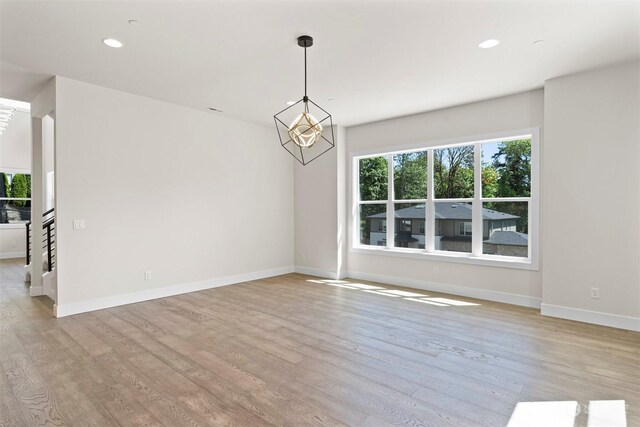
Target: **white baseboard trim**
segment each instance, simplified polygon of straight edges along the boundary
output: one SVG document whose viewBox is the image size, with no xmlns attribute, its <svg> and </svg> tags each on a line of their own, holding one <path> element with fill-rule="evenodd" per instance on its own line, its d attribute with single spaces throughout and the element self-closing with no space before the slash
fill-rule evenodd
<svg viewBox="0 0 640 427">
<path fill-rule="evenodd" d="M 26 257 L 26 253 L 24 251 L 22 252 L 14 252 L 0 253 L 0 259 L 9 259 L 22 258 Z"/>
<path fill-rule="evenodd" d="M 156 299 L 224 286 L 271 277 L 294 272 L 294 266 L 287 266 L 272 269 L 225 277 L 153 289 L 101 298 L 54 306 L 54 316 L 61 317 L 118 306 Z"/>
<path fill-rule="evenodd" d="M 497 302 L 505 303 L 539 309 L 541 305 L 541 298 L 495 291 L 428 281 L 411 279 L 353 271 L 349 271 L 347 277 L 355 279 L 364 280 L 419 289 L 427 291 L 431 291 L 492 301 Z"/>
<path fill-rule="evenodd" d="M 42 296 L 43 294 L 43 286 L 33 286 L 33 285 L 29 287 L 30 296 L 34 297 L 35 296 Z"/>
<path fill-rule="evenodd" d="M 577 321 L 623 329 L 640 332 L 640 318 L 624 316 L 606 313 L 554 305 L 542 303 L 541 314 L 547 316 L 560 318 Z"/>
<path fill-rule="evenodd" d="M 297 273 L 325 278 L 337 280 L 344 279 L 347 275 L 345 271 L 340 273 L 332 271 L 322 270 L 314 268 L 302 266 L 295 266 L 293 270 Z"/>
</svg>

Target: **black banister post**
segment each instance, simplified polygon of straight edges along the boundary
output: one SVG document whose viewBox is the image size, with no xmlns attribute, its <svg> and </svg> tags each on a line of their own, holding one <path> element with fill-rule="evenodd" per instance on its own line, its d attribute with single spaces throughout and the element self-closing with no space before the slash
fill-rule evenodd
<svg viewBox="0 0 640 427">
<path fill-rule="evenodd" d="M 29 236 L 30 230 L 30 222 L 26 223 L 26 265 L 30 265 L 30 240 Z"/>
<path fill-rule="evenodd" d="M 48 272 L 52 271 L 52 258 L 51 237 L 51 223 L 50 223 L 48 224 L 47 225 L 47 247 L 48 267 Z"/>
</svg>

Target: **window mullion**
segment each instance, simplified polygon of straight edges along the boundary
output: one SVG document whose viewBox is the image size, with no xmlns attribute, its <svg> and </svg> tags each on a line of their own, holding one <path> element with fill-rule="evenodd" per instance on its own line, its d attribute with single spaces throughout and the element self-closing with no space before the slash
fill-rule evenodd
<svg viewBox="0 0 640 427">
<path fill-rule="evenodd" d="M 433 179 L 434 173 L 433 149 L 427 149 L 427 200 L 425 204 L 425 213 L 426 217 L 425 222 L 425 252 L 433 252 L 435 249 L 435 218 L 434 195 L 434 183 Z"/>
<path fill-rule="evenodd" d="M 387 248 L 393 248 L 395 235 L 394 206 L 393 202 L 394 198 L 394 185 L 393 175 L 394 169 L 393 158 L 393 154 L 387 154 L 388 181 L 387 210 L 386 214 L 387 222 L 387 229 L 386 234 L 387 244 Z"/>
<path fill-rule="evenodd" d="M 472 254 L 475 256 L 481 256 L 483 251 L 482 245 L 483 243 L 483 226 L 481 194 L 482 158 L 482 147 L 480 143 L 476 143 L 474 146 L 474 196 L 472 208 Z"/>
</svg>

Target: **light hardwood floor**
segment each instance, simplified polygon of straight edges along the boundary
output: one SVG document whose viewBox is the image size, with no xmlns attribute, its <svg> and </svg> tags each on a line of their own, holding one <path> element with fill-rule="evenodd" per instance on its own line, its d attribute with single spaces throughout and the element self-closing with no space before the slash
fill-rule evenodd
<svg viewBox="0 0 640 427">
<path fill-rule="evenodd" d="M 517 401 L 577 400 L 583 406 L 591 400 L 625 399 L 628 404 L 628 425 L 640 426 L 640 334 L 540 316 L 536 310 L 383 285 L 384 290 L 413 292 L 430 297 L 443 297 L 479 305 L 437 305 L 331 285 L 308 276 L 293 274 L 57 319 L 51 317 L 48 305 L 41 299 L 29 297 L 19 261 L 0 261 L 0 365 L 0 425 L 123 425 L 238 425 L 242 426 L 279 425 L 298 426 L 317 425 L 506 426 Z M 577 425 L 587 425 L 584 412 L 577 417 Z M 352 284 L 374 283 L 346 280 Z"/>
</svg>

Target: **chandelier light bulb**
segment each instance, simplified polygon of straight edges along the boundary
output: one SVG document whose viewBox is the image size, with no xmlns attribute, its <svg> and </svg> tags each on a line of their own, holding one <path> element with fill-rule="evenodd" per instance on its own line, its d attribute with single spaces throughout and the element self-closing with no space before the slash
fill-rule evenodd
<svg viewBox="0 0 640 427">
<path fill-rule="evenodd" d="M 303 148 L 308 148 L 314 145 L 317 140 L 321 137 L 323 129 L 318 120 L 306 111 L 305 111 L 296 118 L 291 124 L 288 129 L 289 136 L 295 144 Z"/>
</svg>

